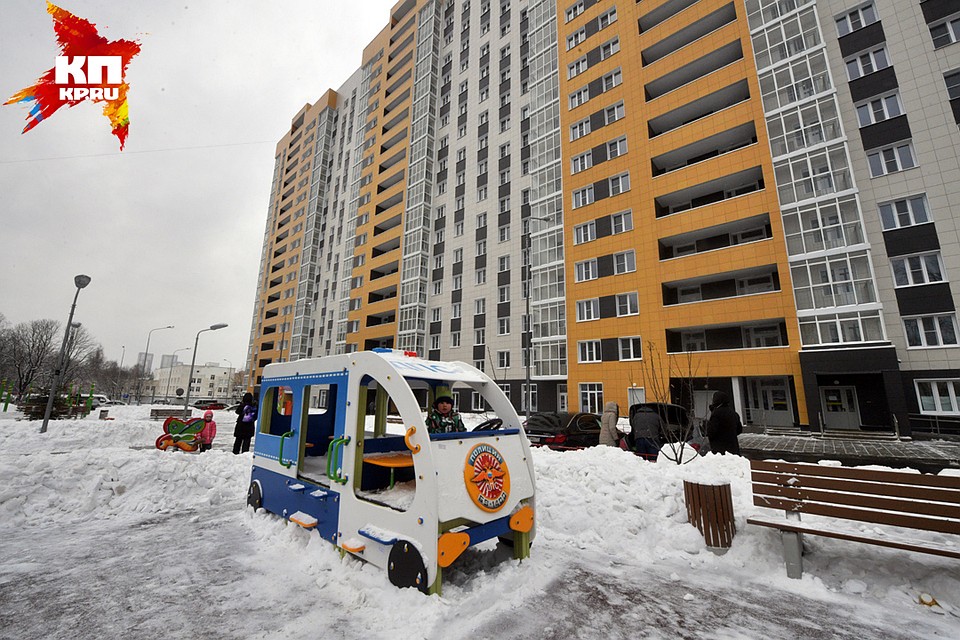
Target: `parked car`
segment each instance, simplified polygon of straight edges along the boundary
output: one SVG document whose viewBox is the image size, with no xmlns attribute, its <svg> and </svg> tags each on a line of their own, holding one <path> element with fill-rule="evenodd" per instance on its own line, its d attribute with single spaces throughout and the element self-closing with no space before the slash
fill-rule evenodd
<svg viewBox="0 0 960 640">
<path fill-rule="evenodd" d="M 579 449 L 599 445 L 600 425 L 600 416 L 592 413 L 566 413 L 542 412 L 531 415 L 524 427 L 528 438 L 532 446 L 544 446 L 556 450 Z"/>
<path fill-rule="evenodd" d="M 654 402 L 632 404 L 629 409 L 629 416 L 632 420 L 635 413 L 642 407 L 649 407 L 660 416 L 663 423 L 660 435 L 660 441 L 662 445 L 675 445 L 684 442 L 700 454 L 705 455 L 709 449 L 709 442 L 701 430 L 699 421 L 691 420 L 686 408 L 677 404 Z"/>
<path fill-rule="evenodd" d="M 226 408 L 226 404 L 218 401 L 208 400 L 202 400 L 196 402 L 193 406 L 198 409 L 203 410 L 221 410 Z"/>
<path fill-rule="evenodd" d="M 127 405 L 127 402 L 119 400 L 109 400 L 109 401 L 104 404 L 111 406 L 126 405 Z"/>
</svg>

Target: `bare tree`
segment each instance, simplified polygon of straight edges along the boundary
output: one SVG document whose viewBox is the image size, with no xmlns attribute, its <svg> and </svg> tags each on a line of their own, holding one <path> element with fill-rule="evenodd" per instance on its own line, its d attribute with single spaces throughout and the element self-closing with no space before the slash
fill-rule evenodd
<svg viewBox="0 0 960 640">
<path fill-rule="evenodd" d="M 34 320 L 17 324 L 10 333 L 10 356 L 17 383 L 16 388 L 18 395 L 22 397 L 34 383 L 49 386 L 52 382 L 52 377 L 56 352 L 56 338 L 59 332 L 59 323 L 53 320 Z"/>
<path fill-rule="evenodd" d="M 77 390 L 83 390 L 92 380 L 91 364 L 96 353 L 100 351 L 102 361 L 102 352 L 100 347 L 93 339 L 86 328 L 81 326 L 71 329 L 67 344 L 66 352 L 64 356 L 63 381 L 77 384 Z"/>
<path fill-rule="evenodd" d="M 0 313 L 0 382 L 9 382 L 13 380 L 15 376 L 11 355 L 12 351 L 12 328 L 2 313 Z"/>
<path fill-rule="evenodd" d="M 667 409 L 661 412 L 661 418 L 665 424 L 664 434 L 665 446 L 660 452 L 676 464 L 682 464 L 696 458 L 691 453 L 690 441 L 696 434 L 700 418 L 694 415 L 694 393 L 696 380 L 708 374 L 700 371 L 701 363 L 694 352 L 685 352 L 674 354 L 662 354 L 653 342 L 647 342 L 641 369 L 641 376 L 648 401 L 682 406 L 687 420 L 682 420 Z"/>
</svg>

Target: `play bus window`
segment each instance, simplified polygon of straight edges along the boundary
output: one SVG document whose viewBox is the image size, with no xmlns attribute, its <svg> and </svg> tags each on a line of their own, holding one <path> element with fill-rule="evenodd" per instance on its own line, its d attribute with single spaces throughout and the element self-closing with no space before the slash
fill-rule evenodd
<svg viewBox="0 0 960 640">
<path fill-rule="evenodd" d="M 290 387 L 270 387 L 265 392 L 260 409 L 260 432 L 262 433 L 280 436 L 291 430 L 291 423 L 293 400 L 293 393 Z"/>
<path fill-rule="evenodd" d="M 368 377 L 361 383 L 360 396 L 364 398 L 367 416 L 357 425 L 357 439 L 362 441 L 363 457 L 357 461 L 359 468 L 354 476 L 360 479 L 359 486 L 355 486 L 356 495 L 359 499 L 396 510 L 406 511 L 413 502 L 416 492 L 416 485 L 413 456 L 404 439 L 404 425 L 396 406 L 386 389 L 379 386 L 372 378 Z"/>
</svg>

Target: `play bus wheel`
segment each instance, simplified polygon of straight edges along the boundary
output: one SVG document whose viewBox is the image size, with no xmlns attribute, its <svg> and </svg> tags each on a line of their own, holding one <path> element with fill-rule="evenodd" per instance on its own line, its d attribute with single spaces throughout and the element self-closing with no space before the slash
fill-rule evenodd
<svg viewBox="0 0 960 640">
<path fill-rule="evenodd" d="M 401 539 L 392 546 L 388 560 L 388 577 L 391 583 L 398 587 L 414 587 L 425 593 L 428 591 L 426 568 L 419 552 L 414 545 Z"/>
<path fill-rule="evenodd" d="M 262 490 L 258 481 L 254 481 L 250 483 L 247 494 L 247 505 L 253 507 L 255 511 L 262 507 Z"/>
</svg>

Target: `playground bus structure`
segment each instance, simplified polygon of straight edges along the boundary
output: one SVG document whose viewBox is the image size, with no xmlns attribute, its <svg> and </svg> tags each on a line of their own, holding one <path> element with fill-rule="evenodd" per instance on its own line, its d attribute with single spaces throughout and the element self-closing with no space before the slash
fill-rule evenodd
<svg viewBox="0 0 960 640">
<path fill-rule="evenodd" d="M 442 568 L 450 566 L 468 547 L 495 538 L 513 546 L 514 558 L 527 558 L 535 532 L 535 479 L 529 444 L 515 409 L 498 385 L 484 373 L 466 363 L 430 361 L 396 349 L 375 350 L 267 365 L 263 374 L 248 504 L 283 517 L 318 534 L 341 549 L 386 570 L 390 582 L 399 587 L 415 587 L 426 593 L 440 593 Z M 424 418 L 437 396 L 477 393 L 495 416 L 468 432 L 429 434 Z M 403 435 L 387 434 L 388 416 L 391 427 Z M 372 430 L 368 430 L 367 413 L 372 414 Z"/>
</svg>

